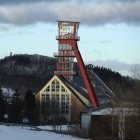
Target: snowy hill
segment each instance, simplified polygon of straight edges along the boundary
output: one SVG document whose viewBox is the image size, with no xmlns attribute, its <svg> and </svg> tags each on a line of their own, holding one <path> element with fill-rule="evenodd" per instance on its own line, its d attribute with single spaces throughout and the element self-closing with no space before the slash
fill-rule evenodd
<svg viewBox="0 0 140 140">
<path fill-rule="evenodd" d="M 44 84 L 51 74 L 52 75 L 56 65 L 56 59 L 52 57 L 37 55 L 18 54 L 16 55 L 5 57 L 5 58 L 0 60 L 0 86 L 8 87 L 14 89 L 18 89 L 23 87 L 31 89 L 40 89 Z"/>
<path fill-rule="evenodd" d="M 38 75 L 42 74 L 41 75 L 46 73 L 46 69 L 47 71 L 52 70 L 56 69 L 55 68 L 56 60 L 55 58 L 39 55 L 32 55 L 22 54 L 18 54 L 16 55 L 10 56 L 0 60 L 0 74 L 13 75 L 34 75 L 38 74 Z"/>
</svg>

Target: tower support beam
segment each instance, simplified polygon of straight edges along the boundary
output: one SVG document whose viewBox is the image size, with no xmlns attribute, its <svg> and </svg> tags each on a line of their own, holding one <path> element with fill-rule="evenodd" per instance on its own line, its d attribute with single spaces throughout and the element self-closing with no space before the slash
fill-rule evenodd
<svg viewBox="0 0 140 140">
<path fill-rule="evenodd" d="M 66 44 L 68 44 L 72 46 L 74 54 L 75 54 L 78 64 L 78 65 L 80 69 L 80 71 L 83 77 L 84 83 L 88 92 L 90 99 L 92 103 L 93 108 L 97 108 L 99 105 L 97 97 L 95 92 L 93 88 L 93 84 L 92 86 L 90 79 L 86 70 L 85 64 L 84 63 L 80 52 L 78 48 L 77 42 L 76 41 L 72 39 L 68 41 L 69 40 L 61 39 L 59 43 Z"/>
</svg>

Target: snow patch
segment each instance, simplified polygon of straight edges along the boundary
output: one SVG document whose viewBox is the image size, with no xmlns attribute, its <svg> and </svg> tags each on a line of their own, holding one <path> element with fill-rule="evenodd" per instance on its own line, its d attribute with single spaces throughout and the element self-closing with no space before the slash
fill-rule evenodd
<svg viewBox="0 0 140 140">
<path fill-rule="evenodd" d="M 43 139 L 52 140 L 83 140 L 83 139 L 70 136 L 71 135 L 67 135 L 57 134 L 52 132 L 44 131 L 35 131 L 34 129 L 34 131 L 26 127 L 18 126 L 8 126 L 0 125 L 0 139 L 5 140 L 39 140 Z M 47 126 L 40 126 L 42 129 L 43 127 L 47 128 Z M 48 128 L 49 129 L 50 129 L 49 125 Z"/>
<path fill-rule="evenodd" d="M 1 90 L 2 88 L 2 94 L 5 96 L 12 97 L 12 96 L 15 92 L 13 89 L 9 88 L 2 87 Z"/>
</svg>

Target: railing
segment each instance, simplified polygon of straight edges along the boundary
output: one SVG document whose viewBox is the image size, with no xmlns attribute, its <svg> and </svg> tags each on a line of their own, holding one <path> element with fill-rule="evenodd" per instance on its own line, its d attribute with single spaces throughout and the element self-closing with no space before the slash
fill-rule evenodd
<svg viewBox="0 0 140 140">
<path fill-rule="evenodd" d="M 54 74 L 62 75 L 63 74 L 72 74 L 72 75 L 77 73 L 74 71 L 54 71 Z"/>
<path fill-rule="evenodd" d="M 52 54 L 56 57 L 75 57 L 75 56 L 74 52 L 66 52 L 64 53 L 54 53 Z"/>
<path fill-rule="evenodd" d="M 64 36 L 60 35 L 55 37 L 57 38 L 55 39 L 73 39 L 80 40 L 80 37 L 79 36 L 71 35 L 73 36 L 67 35 L 62 35 Z"/>
</svg>

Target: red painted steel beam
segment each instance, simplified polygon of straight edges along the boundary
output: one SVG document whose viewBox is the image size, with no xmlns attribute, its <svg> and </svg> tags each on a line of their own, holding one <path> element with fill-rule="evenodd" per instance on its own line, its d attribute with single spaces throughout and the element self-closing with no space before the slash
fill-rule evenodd
<svg viewBox="0 0 140 140">
<path fill-rule="evenodd" d="M 89 95 L 90 99 L 92 103 L 93 108 L 95 108 L 99 107 L 99 105 L 97 97 L 92 85 L 89 77 L 87 72 L 82 58 L 79 50 L 78 49 L 78 47 L 76 47 L 77 49 L 74 50 L 75 56 L 76 54 L 76 59 L 77 59 L 80 70 L 83 77 L 84 82 Z"/>
<path fill-rule="evenodd" d="M 73 39 L 66 40 L 64 39 L 57 39 L 59 40 L 59 44 L 68 44 L 72 46 L 73 50 L 77 60 L 81 73 L 83 77 L 84 82 L 89 95 L 90 99 L 92 103 L 93 108 L 95 108 L 99 107 L 99 103 L 95 92 L 92 85 L 89 77 L 84 64 L 82 57 L 78 48 L 77 41 Z"/>
</svg>

